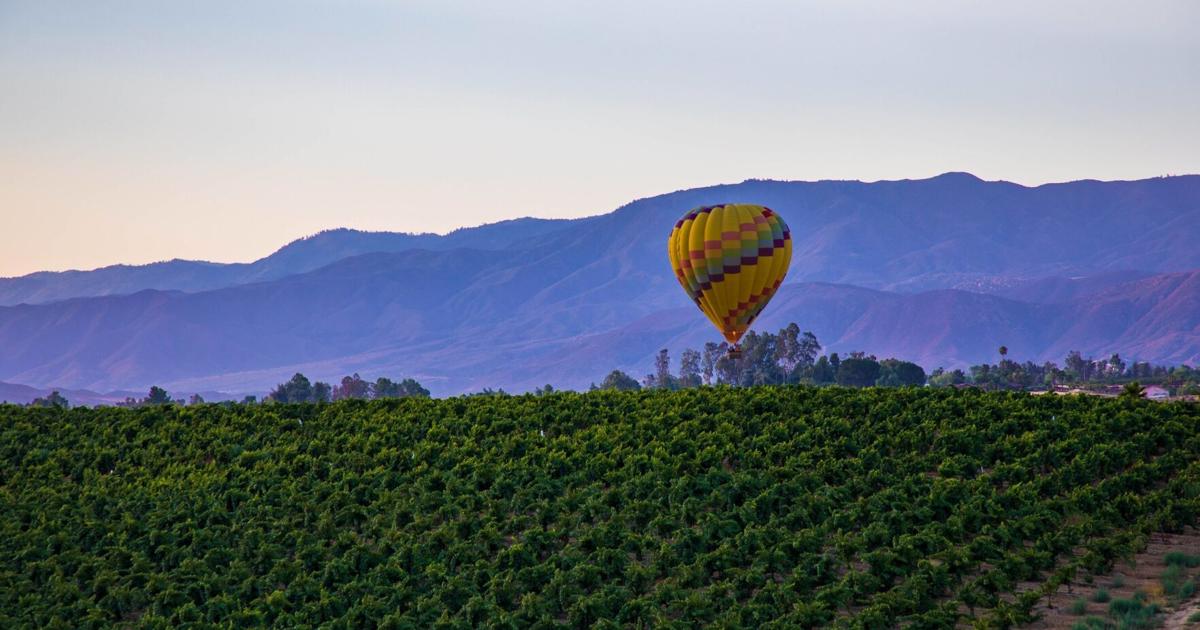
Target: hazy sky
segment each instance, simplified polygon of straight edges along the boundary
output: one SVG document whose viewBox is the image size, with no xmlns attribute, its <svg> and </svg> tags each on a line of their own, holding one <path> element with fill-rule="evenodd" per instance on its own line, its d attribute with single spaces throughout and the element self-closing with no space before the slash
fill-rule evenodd
<svg viewBox="0 0 1200 630">
<path fill-rule="evenodd" d="M 955 169 L 1028 184 L 1083 178 L 1123 179 L 1200 171 L 1200 1 L 879 2 L 413 2 L 69 2 L 0 0 L 0 275 L 179 258 L 250 261 L 297 237 L 338 226 L 377 230 L 436 231 L 518 216 L 569 217 L 605 212 L 635 198 L 683 188 L 752 178 L 874 180 L 924 177 Z"/>
</svg>

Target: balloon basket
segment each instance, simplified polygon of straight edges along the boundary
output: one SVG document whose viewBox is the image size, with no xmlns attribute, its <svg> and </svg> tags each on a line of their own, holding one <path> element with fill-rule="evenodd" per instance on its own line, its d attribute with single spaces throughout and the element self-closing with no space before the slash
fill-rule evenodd
<svg viewBox="0 0 1200 630">
<path fill-rule="evenodd" d="M 729 348 L 727 354 L 727 358 L 735 360 L 742 358 L 742 351 L 740 347 L 735 344 Z"/>
</svg>

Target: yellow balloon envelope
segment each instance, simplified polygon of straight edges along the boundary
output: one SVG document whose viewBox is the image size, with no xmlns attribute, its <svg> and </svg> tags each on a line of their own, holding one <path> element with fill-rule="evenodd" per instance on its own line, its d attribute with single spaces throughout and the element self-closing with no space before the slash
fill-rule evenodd
<svg viewBox="0 0 1200 630">
<path fill-rule="evenodd" d="M 668 253 L 675 275 L 684 289 L 730 344 L 736 344 L 781 285 L 790 264 L 792 249 L 790 231 L 780 216 L 766 207 L 750 204 L 731 204 L 697 208 L 684 215 L 675 225 L 668 240 Z"/>
</svg>

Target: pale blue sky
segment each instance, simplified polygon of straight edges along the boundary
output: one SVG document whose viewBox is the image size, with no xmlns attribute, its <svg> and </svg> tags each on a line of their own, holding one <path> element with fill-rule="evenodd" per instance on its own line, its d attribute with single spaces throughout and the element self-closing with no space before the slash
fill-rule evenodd
<svg viewBox="0 0 1200 630">
<path fill-rule="evenodd" d="M 440 231 L 518 216 L 572 217 L 605 212 L 635 198 L 683 188 L 755 178 L 875 180 L 924 177 L 953 169 L 1028 184 L 1084 178 L 1123 179 L 1200 171 L 1200 3 L 1192 0 L 1133 2 L 383 2 L 16 2 L 0 0 L 0 275 L 182 257 L 226 261 L 252 260 L 297 237 L 333 227 L 407 231 Z"/>
</svg>

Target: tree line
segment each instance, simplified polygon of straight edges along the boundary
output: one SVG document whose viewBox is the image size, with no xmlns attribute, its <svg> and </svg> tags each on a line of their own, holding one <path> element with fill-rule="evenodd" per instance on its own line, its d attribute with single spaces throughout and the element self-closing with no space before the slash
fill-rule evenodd
<svg viewBox="0 0 1200 630">
<path fill-rule="evenodd" d="M 414 379 L 410 378 L 394 381 L 386 377 L 380 377 L 373 381 L 364 380 L 358 373 L 343 377 L 337 386 L 321 381 L 311 382 L 303 373 L 296 373 L 291 379 L 276 386 L 264 397 L 263 402 L 291 403 L 325 403 L 345 399 L 381 399 L 415 397 L 430 398 L 431 392 Z M 156 384 L 150 388 L 146 396 L 138 398 L 128 397 L 114 406 L 132 408 L 166 405 L 196 405 L 206 403 L 201 394 L 192 394 L 187 399 L 173 398 L 169 392 Z M 33 407 L 70 407 L 70 401 L 55 389 L 48 396 L 35 398 L 28 406 Z M 244 404 L 255 404 L 259 399 L 253 395 L 247 395 L 240 402 Z M 220 404 L 232 404 L 231 400 Z"/>
<path fill-rule="evenodd" d="M 663 347 L 654 357 L 654 369 L 640 380 L 621 370 L 613 370 L 598 384 L 592 383 L 591 389 L 630 391 L 642 389 L 663 389 L 674 390 L 717 384 L 740 386 L 789 384 L 896 387 L 913 386 L 972 386 L 995 390 L 1038 390 L 1063 385 L 1097 386 L 1136 383 L 1142 385 L 1162 385 L 1175 395 L 1200 395 L 1200 370 L 1186 365 L 1173 366 L 1155 365 L 1148 362 L 1126 362 L 1116 353 L 1105 359 L 1086 358 L 1078 351 L 1069 352 L 1062 367 L 1052 361 L 1039 364 L 1029 361 L 1021 363 L 1008 358 L 1008 347 L 998 348 L 999 360 L 996 364 L 982 363 L 963 370 L 938 368 L 929 374 L 917 363 L 895 358 L 881 359 L 862 352 L 820 354 L 822 346 L 813 332 L 801 332 L 797 324 L 792 323 L 775 333 L 747 333 L 740 344 L 740 355 L 730 355 L 728 343 L 709 342 L 701 350 L 685 349 L 679 354 L 678 370 L 673 371 L 670 351 Z"/>
<path fill-rule="evenodd" d="M 1083 387 L 1137 383 L 1141 385 L 1159 385 L 1178 395 L 1200 395 L 1200 369 L 1185 365 L 1169 366 L 1152 364 L 1148 362 L 1126 362 L 1118 353 L 1099 359 L 1084 356 L 1078 351 L 1069 352 L 1062 366 L 1052 361 L 1037 363 L 1030 361 L 1018 362 L 1008 358 L 1009 350 L 1005 345 L 998 348 L 999 362 L 974 365 L 967 369 L 946 370 L 939 367 L 930 374 L 929 384 L 937 386 L 974 385 L 985 389 L 1000 390 L 1040 390 L 1062 385 Z"/>
<path fill-rule="evenodd" d="M 343 377 L 336 386 L 321 381 L 311 382 L 301 373 L 296 373 L 289 381 L 280 384 L 267 395 L 266 401 L 286 403 L 291 402 L 328 402 L 346 399 L 375 399 L 417 397 L 426 398 L 430 397 L 430 391 L 412 378 L 406 378 L 397 382 L 385 377 L 380 377 L 373 382 L 365 380 L 357 373 Z"/>
<path fill-rule="evenodd" d="M 925 369 L 914 363 L 894 358 L 880 360 L 875 356 L 860 352 L 851 352 L 844 358 L 837 353 L 819 354 L 823 346 L 811 331 L 802 332 L 797 324 L 792 323 L 775 333 L 749 331 L 739 343 L 740 352 L 731 355 L 729 343 L 708 342 L 701 350 L 685 349 L 680 355 L 678 372 L 672 373 L 670 351 L 662 348 L 655 357 L 654 371 L 639 381 L 621 370 L 612 370 L 599 385 L 593 384 L 591 389 L 634 390 L 645 388 L 674 390 L 717 384 L 740 386 L 793 384 L 828 385 L 835 384 L 852 387 L 881 386 L 920 386 L 926 383 Z"/>
</svg>

